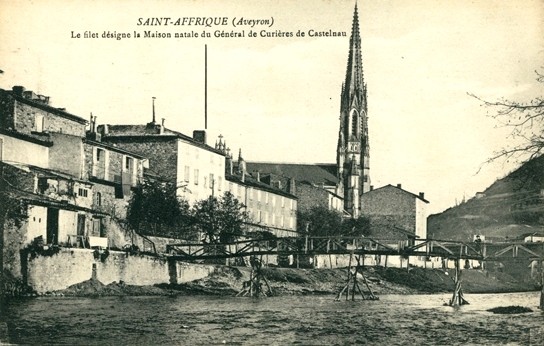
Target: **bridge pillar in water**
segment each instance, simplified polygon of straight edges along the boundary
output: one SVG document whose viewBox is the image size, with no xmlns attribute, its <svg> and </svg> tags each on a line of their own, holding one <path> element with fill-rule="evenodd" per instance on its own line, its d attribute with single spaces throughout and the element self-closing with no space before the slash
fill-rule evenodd
<svg viewBox="0 0 544 346">
<path fill-rule="evenodd" d="M 459 306 L 469 304 L 468 301 L 465 300 L 463 296 L 462 287 L 461 283 L 462 283 L 461 275 L 460 262 L 460 258 L 455 259 L 455 276 L 454 280 L 455 284 L 454 292 L 452 298 L 449 303 L 450 306 Z"/>
<path fill-rule="evenodd" d="M 341 299 L 344 292 L 346 292 L 346 301 L 350 300 L 349 299 L 350 293 L 351 288 L 351 300 L 354 301 L 355 300 L 355 296 L 358 292 L 360 294 L 363 300 L 378 300 L 379 298 L 375 296 L 370 287 L 364 275 L 362 266 L 361 265 L 361 256 L 364 262 L 364 254 L 360 255 L 355 255 L 351 251 L 347 274 L 348 276 L 344 287 L 339 293 L 336 298 L 337 302 Z M 363 283 L 366 287 L 367 290 L 366 295 L 359 285 L 358 280 L 358 275 L 360 275 Z M 357 263 L 357 264 L 353 266 L 354 270 L 352 272 L 352 260 L 354 257 Z"/>
</svg>

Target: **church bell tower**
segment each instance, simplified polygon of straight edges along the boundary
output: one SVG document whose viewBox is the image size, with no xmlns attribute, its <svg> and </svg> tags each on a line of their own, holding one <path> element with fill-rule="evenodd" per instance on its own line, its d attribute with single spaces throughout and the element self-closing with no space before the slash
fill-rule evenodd
<svg viewBox="0 0 544 346">
<path fill-rule="evenodd" d="M 338 182 L 337 193 L 344 197 L 344 208 L 356 219 L 360 214 L 360 204 L 361 194 L 370 190 L 369 162 L 368 120 L 367 113 L 367 90 L 363 75 L 361 48 L 361 43 L 357 5 L 355 5 L 345 81 L 342 86 L 341 94 L 340 123 L 337 153 Z"/>
</svg>

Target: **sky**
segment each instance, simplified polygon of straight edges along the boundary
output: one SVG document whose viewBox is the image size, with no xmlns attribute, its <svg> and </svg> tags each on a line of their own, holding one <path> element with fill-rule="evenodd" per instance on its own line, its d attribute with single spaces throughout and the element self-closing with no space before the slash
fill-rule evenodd
<svg viewBox="0 0 544 346">
<path fill-rule="evenodd" d="M 98 124 L 142 124 L 150 121 L 154 96 L 158 120 L 164 118 L 166 127 L 191 135 L 194 129 L 204 129 L 204 52 L 207 45 L 207 85 L 208 143 L 213 144 L 220 133 L 236 155 L 241 147 L 245 160 L 253 161 L 300 163 L 335 163 L 339 125 L 340 91 L 345 75 L 355 1 L 333 0 L 293 1 L 280 0 L 258 1 L 138 1 L 116 0 L 76 1 L 52 0 L 45 2 L 8 0 L 0 2 L 0 71 L 0 88 L 9 89 L 16 84 L 51 97 L 51 104 L 88 119 L 91 112 L 98 117 Z M 533 0 L 504 1 L 482 0 L 432 0 L 381 1 L 359 0 L 357 4 L 361 30 L 364 79 L 367 84 L 370 150 L 370 174 L 373 187 L 402 183 L 403 188 L 414 193 L 425 192 L 431 214 L 439 212 L 484 189 L 516 167 L 517 163 L 501 161 L 481 166 L 494 152 L 511 143 L 507 129 L 496 128 L 497 122 L 487 115 L 494 113 L 467 93 L 489 100 L 499 99 L 527 100 L 543 94 L 542 84 L 537 83 L 535 70 L 544 70 L 544 2 Z M 171 25 L 144 26 L 137 23 L 151 17 L 170 17 L 173 21 L 185 17 L 226 18 L 227 25 Z M 345 32 L 347 37 L 309 37 L 310 30 Z M 243 38 L 213 37 L 216 31 L 245 33 Z M 235 25 L 240 20 L 267 19 L 268 25 Z M 144 38 L 146 30 L 171 34 L 173 38 Z M 131 39 L 102 38 L 102 33 L 131 33 Z M 200 36 L 205 30 L 211 37 L 174 38 L 175 33 L 196 33 Z M 269 33 L 292 33 L 294 37 L 262 37 L 263 30 Z M 85 31 L 98 34 L 98 38 L 83 38 Z M 258 37 L 248 37 L 252 30 Z"/>
</svg>

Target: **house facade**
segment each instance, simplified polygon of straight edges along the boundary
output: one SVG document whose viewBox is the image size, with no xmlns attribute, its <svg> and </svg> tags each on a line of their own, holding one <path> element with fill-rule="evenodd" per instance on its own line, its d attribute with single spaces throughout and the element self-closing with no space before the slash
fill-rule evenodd
<svg viewBox="0 0 544 346">
<path fill-rule="evenodd" d="M 49 97 L 41 96 L 18 86 L 10 90 L 0 90 L 0 177 L 5 187 L 2 191 L 0 202 L 19 201 L 24 208 L 25 215 L 20 224 L 6 223 L 4 257 L 15 277 L 20 275 L 21 251 L 36 242 L 45 245 L 105 248 L 109 246 L 108 228 L 118 228 L 111 220 L 124 217 L 130 194 L 130 188 L 136 185 L 142 177 L 145 159 L 141 156 L 102 143 L 87 130 L 88 121 L 49 104 Z M 97 169 L 98 160 L 106 174 L 100 175 Z M 91 117 L 91 130 L 94 121 Z"/>
<path fill-rule="evenodd" d="M 395 229 L 397 233 L 408 232 L 414 234 L 417 239 L 427 239 L 427 218 L 428 214 L 427 207 L 429 203 L 424 197 L 423 192 L 417 195 L 402 189 L 401 185 L 394 186 L 390 184 L 385 186 L 372 190 L 362 195 L 362 209 L 363 215 L 369 218 L 371 223 L 371 229 L 379 229 L 388 228 Z M 377 235 L 372 231 L 374 236 L 379 237 L 379 231 Z"/>
<path fill-rule="evenodd" d="M 222 152 L 206 144 L 205 131 L 195 131 L 194 136 L 190 137 L 178 132 L 164 128 L 164 126 L 152 122 L 146 125 L 101 125 L 97 128 L 103 142 L 141 155 L 149 158 L 148 173 L 168 181 L 175 182 L 178 196 L 182 197 L 188 201 L 191 205 L 198 201 L 213 195 L 222 195 L 225 190 L 225 157 Z"/>
</svg>

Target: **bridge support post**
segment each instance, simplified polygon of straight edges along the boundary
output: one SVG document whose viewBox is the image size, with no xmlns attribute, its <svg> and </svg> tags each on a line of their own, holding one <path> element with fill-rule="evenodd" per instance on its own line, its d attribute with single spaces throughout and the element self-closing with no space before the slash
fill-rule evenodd
<svg viewBox="0 0 544 346">
<path fill-rule="evenodd" d="M 260 260 L 254 256 L 250 257 L 250 261 L 252 268 L 250 275 L 250 279 L 244 282 L 242 290 L 235 296 L 247 296 L 256 298 L 260 296 L 266 297 L 273 294 L 272 290 L 266 278 L 262 272 L 262 255 Z M 261 280 L 266 284 L 267 290 L 265 291 L 262 286 Z"/>
<path fill-rule="evenodd" d="M 469 304 L 464 298 L 463 295 L 461 284 L 462 280 L 461 281 L 460 259 L 461 258 L 457 258 L 455 261 L 455 276 L 454 280 L 455 284 L 454 292 L 452 298 L 449 303 L 449 306 L 459 306 Z"/>
<path fill-rule="evenodd" d="M 356 291 L 360 294 L 363 300 L 378 300 L 379 298 L 375 296 L 370 287 L 362 270 L 362 267 L 360 263 L 360 256 L 355 256 L 351 252 L 350 259 L 348 269 L 348 277 L 346 283 L 342 289 L 337 296 L 335 300 L 338 301 L 342 298 L 343 293 L 346 292 L 346 301 L 350 300 L 349 299 L 350 293 L 350 285 L 351 287 L 351 300 L 354 301 L 355 299 Z M 360 288 L 357 277 L 360 273 L 362 280 L 368 291 L 366 295 Z M 353 256 L 357 262 L 353 273 L 351 264 Z"/>
</svg>

